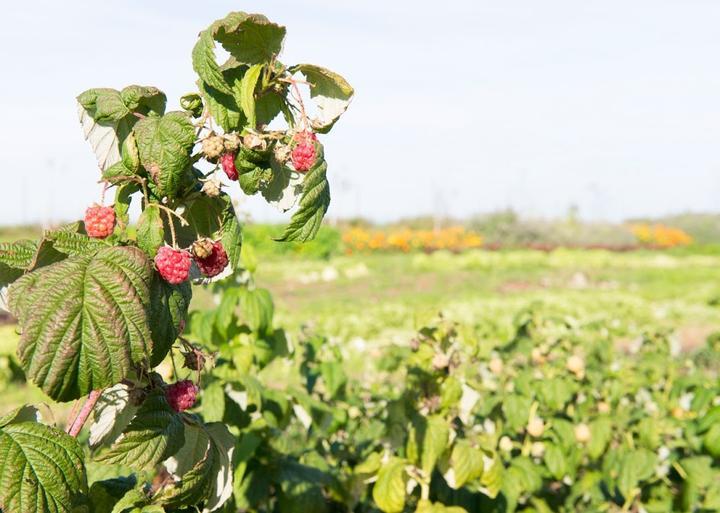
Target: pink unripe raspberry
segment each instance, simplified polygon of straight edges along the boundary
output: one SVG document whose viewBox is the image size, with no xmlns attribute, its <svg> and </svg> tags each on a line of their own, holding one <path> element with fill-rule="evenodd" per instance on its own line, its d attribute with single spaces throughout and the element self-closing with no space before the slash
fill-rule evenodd
<svg viewBox="0 0 720 513">
<path fill-rule="evenodd" d="M 293 166 L 296 171 L 301 172 L 307 172 L 313 165 L 315 161 L 315 149 L 313 144 L 298 144 L 293 150 L 291 156 Z"/>
<path fill-rule="evenodd" d="M 169 404 L 175 411 L 180 412 L 184 411 L 192 407 L 195 403 L 199 389 L 191 380 L 183 380 L 167 386 L 165 392 L 166 398 Z"/>
<path fill-rule="evenodd" d="M 218 275 L 224 270 L 228 263 L 228 257 L 221 242 L 217 241 L 212 244 L 212 248 L 210 254 L 204 258 L 199 258 L 196 256 L 195 261 L 202 274 L 209 277 L 213 277 Z"/>
<path fill-rule="evenodd" d="M 234 181 L 238 180 L 238 174 L 237 170 L 235 166 L 235 153 L 224 153 L 221 157 L 221 165 L 224 171 L 230 180 Z"/>
<path fill-rule="evenodd" d="M 180 284 L 188 279 L 191 262 L 190 256 L 188 252 L 183 250 L 176 250 L 168 246 L 164 246 L 159 248 L 154 260 L 156 267 L 162 278 L 171 284 Z"/>
<path fill-rule="evenodd" d="M 293 140 L 295 144 L 291 154 L 291 159 L 294 169 L 299 172 L 306 172 L 314 165 L 316 158 L 315 141 L 317 141 L 317 137 L 313 132 L 305 130 L 294 135 Z"/>
<path fill-rule="evenodd" d="M 91 237 L 103 239 L 112 234 L 115 224 L 115 213 L 113 207 L 107 207 L 94 204 L 86 210 L 84 221 L 87 234 Z"/>
</svg>

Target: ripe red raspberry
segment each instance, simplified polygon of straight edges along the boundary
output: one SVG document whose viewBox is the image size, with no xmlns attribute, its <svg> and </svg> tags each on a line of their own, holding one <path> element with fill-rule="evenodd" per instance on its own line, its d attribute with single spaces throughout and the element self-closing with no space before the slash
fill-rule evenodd
<svg viewBox="0 0 720 513">
<path fill-rule="evenodd" d="M 195 261 L 202 274 L 209 277 L 213 277 L 219 274 L 224 270 L 228 263 L 228 257 L 221 242 L 219 241 L 213 243 L 211 252 L 206 258 L 200 258 L 196 257 Z"/>
<path fill-rule="evenodd" d="M 105 238 L 112 234 L 115 224 L 115 213 L 113 207 L 106 207 L 95 204 L 86 210 L 84 221 L 87 234 L 91 237 L 96 238 Z"/>
<path fill-rule="evenodd" d="M 188 251 L 176 250 L 168 246 L 164 246 L 159 248 L 154 260 L 157 269 L 163 279 L 172 284 L 180 284 L 188 279 L 191 261 Z"/>
<path fill-rule="evenodd" d="M 221 165 L 224 171 L 230 180 L 234 181 L 238 180 L 238 174 L 237 170 L 235 166 L 235 153 L 224 153 L 221 158 Z"/>
<path fill-rule="evenodd" d="M 194 405 L 199 389 L 191 380 L 183 380 L 167 386 L 165 390 L 165 396 L 170 406 L 177 412 L 181 412 L 190 408 Z"/>
</svg>

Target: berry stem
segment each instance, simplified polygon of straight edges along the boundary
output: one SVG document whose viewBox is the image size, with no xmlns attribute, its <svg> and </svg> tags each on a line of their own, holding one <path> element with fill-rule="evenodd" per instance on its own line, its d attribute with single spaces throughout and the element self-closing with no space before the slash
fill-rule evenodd
<svg viewBox="0 0 720 513">
<path fill-rule="evenodd" d="M 77 437 L 95 406 L 101 395 L 104 390 L 94 390 L 89 395 L 86 401 L 76 417 L 69 426 L 67 433 L 73 437 Z"/>
<path fill-rule="evenodd" d="M 293 96 L 298 103 L 300 110 L 303 129 L 307 130 L 308 126 L 308 122 L 303 100 L 299 89 L 297 85 L 299 81 L 293 78 L 290 78 L 285 80 L 290 83 L 292 88 Z"/>
<path fill-rule="evenodd" d="M 171 233 L 172 243 L 173 248 L 177 248 L 177 243 L 173 217 L 170 214 L 167 209 L 165 211 L 168 218 L 168 221 Z"/>
<path fill-rule="evenodd" d="M 180 222 L 182 226 L 189 226 L 188 221 L 182 216 L 175 211 L 161 204 L 157 203 L 149 203 L 148 206 L 153 206 L 165 211 L 168 215 L 172 215 L 176 217 Z"/>
</svg>

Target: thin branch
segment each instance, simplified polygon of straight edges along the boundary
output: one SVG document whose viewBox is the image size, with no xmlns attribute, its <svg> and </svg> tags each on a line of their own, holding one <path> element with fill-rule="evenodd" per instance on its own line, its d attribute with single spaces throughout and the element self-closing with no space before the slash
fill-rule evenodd
<svg viewBox="0 0 720 513">
<path fill-rule="evenodd" d="M 95 390 L 90 393 L 86 401 L 77 416 L 69 427 L 68 434 L 73 437 L 77 437 L 85 423 L 90 415 L 101 395 L 104 390 Z"/>
</svg>

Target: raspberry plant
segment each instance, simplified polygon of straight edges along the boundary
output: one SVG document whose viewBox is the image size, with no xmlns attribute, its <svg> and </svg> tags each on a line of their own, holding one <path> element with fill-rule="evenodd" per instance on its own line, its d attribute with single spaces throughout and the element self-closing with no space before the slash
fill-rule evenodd
<svg viewBox="0 0 720 513">
<path fill-rule="evenodd" d="M 39 242 L 25 240 L 0 246 L 0 286 L 6 289 L 9 309 L 17 318 L 21 335 L 17 356 L 27 377 L 56 402 L 76 401 L 66 431 L 39 422 L 38 410 L 28 405 L 0 418 L 0 508 L 4 513 L 135 512 L 218 510 L 232 494 L 232 464 L 235 439 L 224 423 L 203 421 L 202 411 L 188 412 L 202 391 L 196 387 L 206 357 L 181 338 L 192 294 L 191 281 L 218 279 L 240 271 L 241 228 L 229 195 L 223 189 L 221 172 L 247 195 L 259 194 L 283 212 L 298 207 L 278 241 L 306 241 L 314 237 L 331 202 L 323 149 L 315 134 L 326 134 L 349 105 L 354 90 L 339 74 L 308 63 L 289 66 L 278 60 L 286 29 L 257 14 L 234 12 L 202 31 L 192 53 L 192 65 L 198 75 L 197 90 L 180 98 L 181 111 L 166 112 L 166 94 L 154 87 L 132 85 L 120 90 L 101 88 L 88 90 L 77 96 L 81 126 L 96 155 L 104 191 L 114 192 L 114 206 L 89 206 L 84 220 L 45 233 Z M 95 419 L 89 432 L 90 461 L 119 466 L 134 475 L 86 483 L 86 452 L 76 439 L 93 410 Z M 187 364 L 198 372 L 198 379 L 167 384 L 156 370 L 179 341 Z M 133 201 L 141 212 L 133 230 L 129 213 Z M 216 43 L 230 55 L 222 64 L 216 57 Z"/>
</svg>

